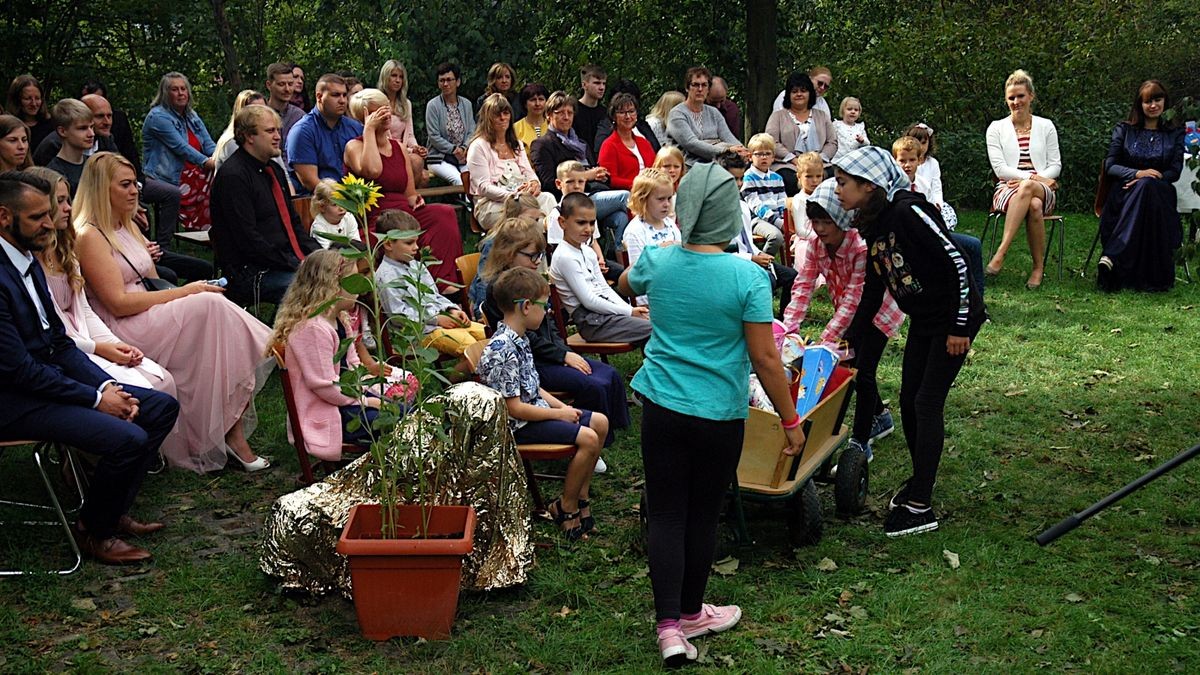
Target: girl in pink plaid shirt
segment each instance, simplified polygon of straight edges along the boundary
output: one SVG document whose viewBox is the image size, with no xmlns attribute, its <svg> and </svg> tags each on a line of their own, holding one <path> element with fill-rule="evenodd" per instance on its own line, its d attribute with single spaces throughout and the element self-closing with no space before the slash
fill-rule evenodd
<svg viewBox="0 0 1200 675">
<path fill-rule="evenodd" d="M 835 347 L 848 358 L 847 365 L 858 365 L 854 424 L 850 444 L 859 446 L 869 460 L 873 458 L 871 443 L 891 434 L 895 426 L 878 393 L 876 368 L 888 339 L 897 335 L 905 317 L 889 294 L 885 294 L 882 304 L 872 323 L 874 327 L 848 347 L 842 348 L 843 337 L 857 311 L 865 284 L 867 256 L 867 245 L 857 230 L 850 229 L 854 213 L 845 211 L 835 193 L 836 180 L 831 178 L 820 184 L 807 199 L 805 206 L 809 220 L 817 240 L 802 263 L 792 290 L 792 300 L 783 313 L 783 322 L 787 332 L 796 333 L 805 317 L 819 277 L 824 276 L 835 311 L 820 337 L 820 342 Z"/>
</svg>

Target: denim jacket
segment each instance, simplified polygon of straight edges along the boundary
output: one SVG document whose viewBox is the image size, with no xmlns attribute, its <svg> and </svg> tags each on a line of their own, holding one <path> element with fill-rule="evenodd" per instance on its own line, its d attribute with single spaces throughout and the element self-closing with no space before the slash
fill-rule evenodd
<svg viewBox="0 0 1200 675">
<path fill-rule="evenodd" d="M 160 105 L 152 108 L 145 119 L 142 130 L 144 149 L 144 172 L 149 176 L 175 185 L 179 185 L 180 175 L 185 161 L 200 166 L 215 153 L 216 145 L 204 124 L 196 112 L 189 109 L 186 119 L 168 108 Z M 187 130 L 189 126 L 200 142 L 203 152 L 195 150 L 188 143 Z"/>
</svg>

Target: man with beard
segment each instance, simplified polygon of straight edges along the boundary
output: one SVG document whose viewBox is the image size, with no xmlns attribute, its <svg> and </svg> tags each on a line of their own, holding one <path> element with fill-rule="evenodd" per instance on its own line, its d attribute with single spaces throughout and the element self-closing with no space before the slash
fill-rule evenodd
<svg viewBox="0 0 1200 675">
<path fill-rule="evenodd" d="M 98 456 L 99 460 L 73 533 L 82 552 L 105 564 L 136 563 L 152 558 L 150 552 L 121 540 L 118 535 L 143 536 L 164 528 L 161 523 L 138 523 L 126 513 L 139 491 L 142 479 L 179 414 L 178 402 L 171 396 L 148 389 L 119 384 L 89 360 L 67 335 L 53 304 L 44 273 L 32 254 L 52 244 L 51 187 L 47 181 L 22 172 L 0 173 L 0 306 L 0 441 L 27 440 L 60 442 Z"/>
</svg>

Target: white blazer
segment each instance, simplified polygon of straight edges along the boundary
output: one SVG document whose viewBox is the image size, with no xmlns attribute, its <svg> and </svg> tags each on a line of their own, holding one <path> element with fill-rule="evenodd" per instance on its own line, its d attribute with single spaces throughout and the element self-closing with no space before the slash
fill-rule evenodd
<svg viewBox="0 0 1200 675">
<path fill-rule="evenodd" d="M 1017 169 L 1020 152 L 1015 130 L 1010 116 L 990 123 L 986 133 L 988 157 L 993 172 L 1000 181 L 1029 178 L 1032 172 Z M 1062 165 L 1056 128 L 1050 120 L 1037 116 L 1032 116 L 1029 149 L 1031 159 L 1038 175 L 1046 178 L 1057 179 L 1061 173 Z"/>
</svg>

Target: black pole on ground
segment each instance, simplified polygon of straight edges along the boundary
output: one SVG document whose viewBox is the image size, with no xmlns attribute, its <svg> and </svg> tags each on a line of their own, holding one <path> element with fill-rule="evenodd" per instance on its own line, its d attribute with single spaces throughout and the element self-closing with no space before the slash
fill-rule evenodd
<svg viewBox="0 0 1200 675">
<path fill-rule="evenodd" d="M 1066 518 L 1034 537 L 1039 545 L 1046 546 L 1065 534 L 1073 530 L 1083 522 L 1130 494 L 1196 456 L 1200 451 L 1200 444 L 1184 451 L 1147 473 L 1080 512 Z"/>
</svg>

